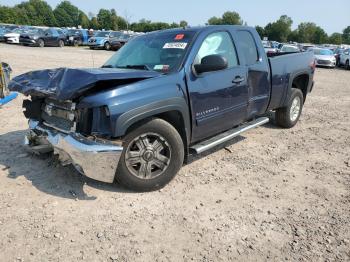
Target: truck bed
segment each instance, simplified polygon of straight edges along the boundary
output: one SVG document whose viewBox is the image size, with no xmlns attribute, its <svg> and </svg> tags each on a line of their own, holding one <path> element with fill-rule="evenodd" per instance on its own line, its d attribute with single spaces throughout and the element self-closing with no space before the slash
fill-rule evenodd
<svg viewBox="0 0 350 262">
<path fill-rule="evenodd" d="M 268 57 L 271 73 L 271 98 L 269 108 L 271 110 L 276 109 L 283 106 L 286 100 L 288 87 L 291 85 L 290 80 L 295 78 L 296 76 L 304 74 L 309 76 L 311 71 L 312 75 L 313 73 L 314 56 L 312 52 L 304 52 L 300 53 L 289 53 Z"/>
</svg>

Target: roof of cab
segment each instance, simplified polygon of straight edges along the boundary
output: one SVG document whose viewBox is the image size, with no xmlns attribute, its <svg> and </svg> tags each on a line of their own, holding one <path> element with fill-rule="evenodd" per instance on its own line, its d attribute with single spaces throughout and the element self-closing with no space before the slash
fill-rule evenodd
<svg viewBox="0 0 350 262">
<path fill-rule="evenodd" d="M 179 33 L 188 31 L 197 32 L 211 31 L 213 30 L 226 29 L 226 30 L 234 28 L 237 29 L 248 29 L 250 30 L 254 28 L 248 26 L 234 25 L 209 25 L 207 26 L 203 26 L 189 27 L 179 28 L 167 29 L 150 32 L 147 34 L 153 34 L 167 32 Z"/>
</svg>

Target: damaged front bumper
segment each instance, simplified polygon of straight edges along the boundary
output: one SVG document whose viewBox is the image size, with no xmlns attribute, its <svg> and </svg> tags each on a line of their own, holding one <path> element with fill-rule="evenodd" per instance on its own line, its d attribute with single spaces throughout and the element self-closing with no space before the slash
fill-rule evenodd
<svg viewBox="0 0 350 262">
<path fill-rule="evenodd" d="M 119 160 L 123 150 L 121 143 L 112 143 L 98 142 L 87 138 L 79 134 L 75 133 L 66 134 L 41 124 L 37 121 L 29 120 L 30 131 L 25 137 L 25 143 L 33 152 L 44 153 L 52 151 L 59 156 L 60 161 L 64 165 L 72 164 L 78 171 L 88 177 L 102 182 L 113 183 L 114 181 Z"/>
</svg>

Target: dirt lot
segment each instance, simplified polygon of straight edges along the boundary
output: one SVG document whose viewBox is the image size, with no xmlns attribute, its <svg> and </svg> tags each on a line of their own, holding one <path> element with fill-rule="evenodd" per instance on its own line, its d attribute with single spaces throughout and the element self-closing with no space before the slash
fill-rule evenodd
<svg viewBox="0 0 350 262">
<path fill-rule="evenodd" d="M 0 261 L 192 261 L 265 261 L 299 260 L 304 261 L 350 261 L 350 71 L 317 69 L 315 91 L 309 96 L 300 122 L 293 130 L 284 130 L 269 124 L 249 132 L 228 144 L 226 149 L 218 148 L 210 154 L 202 155 L 183 168 L 173 182 L 162 190 L 151 193 L 138 194 L 126 191 L 117 186 L 96 182 L 80 176 L 73 168 L 64 168 L 58 165 L 49 157 L 38 157 L 28 154 L 21 144 L 28 125 L 21 111 L 22 96 L 0 110 Z M 81 48 L 29 48 L 0 44 L 0 60 L 10 63 L 15 75 L 39 68 L 100 66 L 113 52 L 93 51 Z"/>
</svg>

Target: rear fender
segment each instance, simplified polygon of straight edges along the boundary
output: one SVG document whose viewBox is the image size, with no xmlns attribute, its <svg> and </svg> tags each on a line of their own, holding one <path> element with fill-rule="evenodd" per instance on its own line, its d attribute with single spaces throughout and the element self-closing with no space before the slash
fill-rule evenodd
<svg viewBox="0 0 350 262">
<path fill-rule="evenodd" d="M 281 107 L 283 107 L 287 106 L 291 93 L 291 91 L 293 87 L 294 80 L 303 75 L 308 75 L 308 80 L 307 91 L 306 93 L 310 92 L 310 89 L 312 84 L 312 80 L 311 76 L 310 71 L 306 70 L 302 70 L 300 71 L 294 72 L 294 73 L 290 75 L 289 79 L 288 86 L 284 95 L 284 99 L 282 100 L 283 102 Z"/>
</svg>

